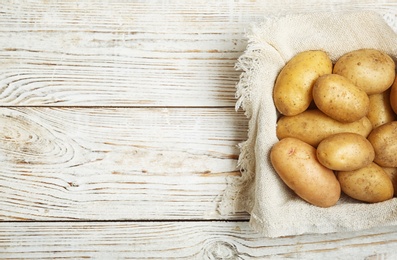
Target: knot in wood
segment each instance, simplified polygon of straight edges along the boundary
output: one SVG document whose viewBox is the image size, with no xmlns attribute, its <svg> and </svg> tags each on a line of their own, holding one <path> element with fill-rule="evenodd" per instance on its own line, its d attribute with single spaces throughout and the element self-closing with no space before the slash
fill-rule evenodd
<svg viewBox="0 0 397 260">
<path fill-rule="evenodd" d="M 239 259 L 238 254 L 238 252 L 235 246 L 235 245 L 229 243 L 224 241 L 215 241 L 211 243 L 210 243 L 205 251 L 206 251 L 207 260 L 208 259 L 231 259 L 229 260 Z"/>
</svg>

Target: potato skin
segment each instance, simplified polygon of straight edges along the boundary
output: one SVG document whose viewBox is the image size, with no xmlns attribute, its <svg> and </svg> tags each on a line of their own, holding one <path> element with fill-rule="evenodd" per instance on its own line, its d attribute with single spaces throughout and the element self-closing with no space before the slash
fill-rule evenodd
<svg viewBox="0 0 397 260">
<path fill-rule="evenodd" d="M 335 74 L 328 74 L 322 76 L 317 79 L 313 87 L 313 99 L 318 108 L 327 115 L 336 120 L 344 123 L 356 121 L 367 115 L 369 108 L 369 97 L 365 92 L 357 87 L 349 80 L 343 76 Z"/>
<path fill-rule="evenodd" d="M 367 166 L 354 171 L 343 171 L 337 172 L 337 178 L 341 186 L 342 191 L 349 196 L 355 199 L 366 202 L 371 203 L 381 202 L 392 198 L 394 193 L 393 185 L 390 179 L 383 169 L 375 163 L 372 163 Z"/>
<path fill-rule="evenodd" d="M 333 69 L 333 73 L 344 76 L 353 82 L 358 87 L 363 90 L 369 95 L 383 92 L 391 86 L 395 77 L 395 64 L 392 58 L 387 54 L 378 50 L 372 49 L 360 49 L 344 54 L 337 60 Z"/>
<path fill-rule="evenodd" d="M 283 68 L 277 77 L 273 91 L 273 98 L 275 106 L 281 114 L 289 116 L 296 115 L 306 110 L 309 106 L 312 100 L 312 90 L 315 80 L 322 75 L 332 73 L 332 62 L 325 52 L 315 50 L 317 51 L 307 51 L 299 53 L 290 60 Z"/>
<path fill-rule="evenodd" d="M 320 163 L 318 161 L 316 155 L 316 149 L 308 144 L 295 138 L 286 138 L 276 143 L 272 148 L 270 154 L 270 158 L 274 169 L 287 186 L 293 190 L 299 197 L 312 204 L 319 207 L 329 207 L 335 205 L 339 199 L 341 192 L 340 185 L 333 171 L 325 167 Z"/>
<path fill-rule="evenodd" d="M 388 167 L 382 167 L 383 171 L 384 170 L 391 180 L 393 185 L 394 191 L 394 197 L 396 197 L 397 195 L 397 168 L 395 167 L 390 168 Z"/>
<path fill-rule="evenodd" d="M 390 102 L 390 87 L 389 89 L 383 92 L 378 94 L 374 94 L 369 96 L 369 111 L 367 115 L 367 118 L 371 121 L 373 128 L 375 128 L 386 123 L 394 121 L 397 119 L 396 115 L 393 111 Z"/>
<path fill-rule="evenodd" d="M 292 137 L 297 138 L 315 147 L 325 138 L 333 134 L 344 132 L 351 132 L 359 134 L 365 137 L 371 132 L 372 126 L 368 118 L 364 117 L 357 121 L 350 123 L 342 123 L 329 117 L 319 110 L 317 108 L 312 110 L 307 110 L 295 116 L 283 116 L 278 120 L 276 128 L 276 134 L 279 140 L 288 137 Z"/>
<path fill-rule="evenodd" d="M 371 163 L 374 160 L 375 154 L 374 150 L 370 142 L 364 136 L 354 133 L 345 132 L 332 135 L 321 141 L 317 148 L 317 157 L 320 163 L 330 169 L 338 171 L 353 171 L 364 167 Z"/>
<path fill-rule="evenodd" d="M 392 86 L 391 85 L 390 96 L 390 104 L 392 108 L 393 112 L 397 114 L 397 77 L 396 77 Z"/>
<path fill-rule="evenodd" d="M 383 167 L 397 167 L 397 121 L 393 121 L 382 125 L 376 128 L 369 134 L 367 138 L 371 143 L 375 151 L 375 157 L 374 161 L 378 164 Z"/>
</svg>

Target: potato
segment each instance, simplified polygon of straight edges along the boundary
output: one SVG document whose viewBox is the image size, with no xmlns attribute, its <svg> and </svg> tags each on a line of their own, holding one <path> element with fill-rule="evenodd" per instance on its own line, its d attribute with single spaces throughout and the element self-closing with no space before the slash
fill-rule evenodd
<svg viewBox="0 0 397 260">
<path fill-rule="evenodd" d="M 340 197 L 341 191 L 340 186 L 333 171 L 328 169 L 318 162 L 316 155 L 316 149 L 308 144 L 295 138 L 285 138 L 274 145 L 271 150 L 270 155 L 271 162 L 276 172 L 288 187 L 292 189 L 299 197 L 312 204 L 321 207 L 329 207 L 337 203 Z"/>
<path fill-rule="evenodd" d="M 322 75 L 332 73 L 332 62 L 325 52 L 321 51 L 306 51 L 298 54 L 291 59 L 283 68 L 277 77 L 273 91 L 273 98 L 275 106 L 281 114 L 290 116 L 299 114 L 308 108 L 312 100 L 312 90 L 315 80 Z"/>
<path fill-rule="evenodd" d="M 395 77 L 395 64 L 392 58 L 387 54 L 378 50 L 372 49 L 360 49 L 342 55 L 336 62 L 333 69 L 333 73 L 344 76 L 353 82 L 358 87 L 363 90 L 369 95 L 383 92 L 391 86 Z"/>
<path fill-rule="evenodd" d="M 317 79 L 313 87 L 313 98 L 316 105 L 322 112 L 334 119 L 341 122 L 348 123 L 356 121 L 367 115 L 369 108 L 369 97 L 365 92 L 357 87 L 345 77 L 335 74 L 328 74 L 322 76 Z"/>
<path fill-rule="evenodd" d="M 391 122 L 396 120 L 397 118 L 391 107 L 390 102 L 390 87 L 389 89 L 383 92 L 378 94 L 374 94 L 369 96 L 369 111 L 367 115 L 367 117 L 370 121 L 372 124 L 373 128 L 375 128 L 386 123 Z"/>
<path fill-rule="evenodd" d="M 369 134 L 367 138 L 371 143 L 374 148 L 375 152 L 375 157 L 374 161 L 378 164 L 383 167 L 397 167 L 397 121 L 393 121 L 382 125 L 376 128 Z"/>
<path fill-rule="evenodd" d="M 276 128 L 276 134 L 279 140 L 288 137 L 292 137 L 297 138 L 315 147 L 325 138 L 333 134 L 344 132 L 350 132 L 359 134 L 365 137 L 372 131 L 372 125 L 366 116 L 357 121 L 350 123 L 342 123 L 329 117 L 319 110 L 315 109 L 313 110 L 307 110 L 300 114 L 293 116 L 283 116 L 278 120 Z"/>
<path fill-rule="evenodd" d="M 337 172 L 337 178 L 341 186 L 342 191 L 349 196 L 355 199 L 366 202 L 373 203 L 384 201 L 392 198 L 394 193 L 393 185 L 390 179 L 383 169 L 375 163 L 372 163 L 367 166 L 354 171 L 343 171 Z"/>
<path fill-rule="evenodd" d="M 370 142 L 364 137 L 358 134 L 345 132 L 332 135 L 321 141 L 317 148 L 317 157 L 320 163 L 330 169 L 340 171 L 353 171 L 364 167 L 371 163 L 374 160 L 375 154 L 374 150 Z"/>
<path fill-rule="evenodd" d="M 393 185 L 394 191 L 394 196 L 397 196 L 397 168 L 393 167 L 392 168 L 386 167 L 382 167 L 383 171 L 384 170 L 391 180 Z"/>
<path fill-rule="evenodd" d="M 390 96 L 390 104 L 394 113 L 397 113 L 397 77 L 396 77 L 394 82 L 392 86 L 391 85 Z"/>
</svg>

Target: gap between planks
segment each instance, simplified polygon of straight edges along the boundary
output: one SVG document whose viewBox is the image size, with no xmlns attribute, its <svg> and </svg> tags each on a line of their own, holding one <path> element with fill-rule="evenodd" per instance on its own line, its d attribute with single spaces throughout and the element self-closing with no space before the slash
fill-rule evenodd
<svg viewBox="0 0 397 260">
<path fill-rule="evenodd" d="M 16 220 L 0 220 L 0 223 L 57 223 L 169 223 L 192 222 L 204 222 L 202 223 L 209 222 L 233 222 L 231 223 L 249 222 L 249 216 L 247 212 L 246 219 L 240 218 L 242 219 L 201 219 L 197 218 L 187 219 L 145 219 L 141 220 L 135 219 L 127 219 L 123 220 L 123 219 L 117 220 L 119 219 L 105 220 L 94 220 L 96 219 L 88 220 L 22 220 L 24 221 Z"/>
<path fill-rule="evenodd" d="M 76 108 L 77 109 L 85 109 L 83 108 L 92 109 L 108 109 L 106 108 L 113 109 L 119 109 L 117 108 L 124 109 L 131 109 L 135 108 L 138 109 L 164 109 L 162 108 L 169 109 L 231 109 L 236 107 L 234 106 L 158 106 L 160 105 L 146 106 L 135 105 L 127 106 L 113 106 L 109 105 L 101 106 L 85 105 L 81 105 L 75 106 L 77 105 L 59 105 L 61 106 L 53 105 L 0 105 L 0 108 L 57 108 L 61 109 L 63 108 L 72 109 Z"/>
</svg>

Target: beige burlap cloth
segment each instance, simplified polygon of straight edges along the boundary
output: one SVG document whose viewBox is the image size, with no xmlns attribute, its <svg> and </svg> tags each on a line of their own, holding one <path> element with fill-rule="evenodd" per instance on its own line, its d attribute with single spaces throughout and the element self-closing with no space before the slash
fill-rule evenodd
<svg viewBox="0 0 397 260">
<path fill-rule="evenodd" d="M 377 226 L 397 225 L 397 198 L 382 203 L 368 204 L 356 201 L 343 195 L 337 205 L 327 208 L 312 206 L 296 196 L 279 178 L 273 169 L 269 159 L 269 150 L 277 141 L 275 128 L 278 115 L 272 100 L 272 91 L 275 80 L 282 67 L 297 53 L 308 50 L 325 50 L 333 61 L 346 52 L 362 48 L 375 48 L 386 52 L 396 60 L 397 56 L 397 36 L 391 27 L 385 21 L 385 17 L 369 11 L 358 12 L 299 14 L 268 18 L 262 23 L 253 26 L 248 34 L 248 45 L 246 51 L 239 59 L 235 67 L 242 71 L 237 87 L 237 108 L 242 107 L 249 119 L 248 139 L 240 145 L 239 167 L 243 176 L 231 180 L 219 206 L 220 212 L 224 214 L 236 211 L 247 211 L 250 215 L 250 223 L 253 229 L 269 237 L 287 236 L 308 233 L 324 233 L 365 229 Z"/>
</svg>

